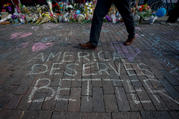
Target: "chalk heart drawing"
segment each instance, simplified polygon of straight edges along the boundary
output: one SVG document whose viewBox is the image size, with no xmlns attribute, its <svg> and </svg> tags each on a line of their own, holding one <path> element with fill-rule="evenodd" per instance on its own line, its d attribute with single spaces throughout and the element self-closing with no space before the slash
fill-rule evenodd
<svg viewBox="0 0 179 119">
<path fill-rule="evenodd" d="M 58 26 L 58 24 L 43 24 L 43 29 L 48 30 L 54 28 Z"/>
<path fill-rule="evenodd" d="M 137 55 L 141 53 L 141 50 L 138 48 L 133 48 L 130 46 L 127 47 L 122 44 L 123 43 L 117 42 L 112 42 L 111 45 L 113 49 L 117 52 L 117 54 L 124 58 L 127 58 L 129 62 L 130 61 L 134 61 L 134 60 L 137 56 Z"/>
<path fill-rule="evenodd" d="M 35 43 L 32 47 L 32 52 L 38 52 L 46 49 L 54 45 L 52 44 L 54 43 L 47 43 L 37 42 L 39 43 Z"/>
<path fill-rule="evenodd" d="M 19 39 L 27 37 L 32 35 L 32 33 L 30 32 L 25 32 L 27 33 L 21 32 L 17 32 L 12 34 L 11 33 L 10 39 Z"/>
</svg>

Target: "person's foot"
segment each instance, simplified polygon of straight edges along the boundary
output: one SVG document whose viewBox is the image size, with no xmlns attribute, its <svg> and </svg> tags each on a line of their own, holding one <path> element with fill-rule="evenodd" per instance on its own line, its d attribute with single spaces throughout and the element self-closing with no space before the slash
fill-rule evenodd
<svg viewBox="0 0 179 119">
<path fill-rule="evenodd" d="M 125 46 L 128 46 L 132 44 L 132 43 L 135 39 L 135 37 L 133 38 L 128 38 L 124 43 Z"/>
<path fill-rule="evenodd" d="M 88 42 L 87 43 L 81 44 L 82 43 L 79 44 L 80 48 L 85 49 L 96 49 L 96 45 L 95 47 L 92 43 Z"/>
<path fill-rule="evenodd" d="M 124 19 L 122 18 L 121 17 L 119 21 L 121 22 L 124 22 Z"/>
</svg>

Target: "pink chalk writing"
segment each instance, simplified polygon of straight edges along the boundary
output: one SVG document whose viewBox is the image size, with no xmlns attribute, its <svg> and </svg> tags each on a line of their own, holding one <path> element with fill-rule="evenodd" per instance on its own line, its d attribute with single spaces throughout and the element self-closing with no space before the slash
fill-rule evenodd
<svg viewBox="0 0 179 119">
<path fill-rule="evenodd" d="M 19 32 L 11 34 L 10 39 L 18 39 L 27 37 L 32 35 L 32 33 L 30 32 L 25 33 L 21 32 Z"/>
<path fill-rule="evenodd" d="M 37 42 L 39 43 L 35 43 L 32 47 L 32 51 L 34 52 L 38 52 L 46 49 L 54 45 L 52 44 L 54 43 L 47 43 Z"/>
<path fill-rule="evenodd" d="M 33 34 L 29 32 L 30 33 L 25 33 L 20 36 L 19 38 L 24 38 L 29 36 Z"/>
</svg>

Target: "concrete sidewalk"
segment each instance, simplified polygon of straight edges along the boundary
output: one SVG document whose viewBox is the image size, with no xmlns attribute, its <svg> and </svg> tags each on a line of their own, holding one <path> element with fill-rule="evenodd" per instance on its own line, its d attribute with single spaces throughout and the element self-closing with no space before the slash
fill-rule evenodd
<svg viewBox="0 0 179 119">
<path fill-rule="evenodd" d="M 88 41 L 90 29 L 90 24 L 72 24 L 62 23 L 58 24 L 49 23 L 38 26 L 32 25 L 1 25 L 0 28 L 0 119 L 177 119 L 179 115 L 179 27 L 178 23 L 170 25 L 166 24 L 140 25 L 136 26 L 136 40 L 132 45 L 127 47 L 122 44 L 127 39 L 127 33 L 124 24 L 117 24 L 105 23 L 102 29 L 99 46 L 95 51 L 79 49 L 78 44 L 84 42 Z"/>
</svg>

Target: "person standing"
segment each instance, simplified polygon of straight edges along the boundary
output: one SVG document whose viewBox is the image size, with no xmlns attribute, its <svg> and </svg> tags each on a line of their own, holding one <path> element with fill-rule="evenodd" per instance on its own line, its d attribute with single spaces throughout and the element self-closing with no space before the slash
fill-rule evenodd
<svg viewBox="0 0 179 119">
<path fill-rule="evenodd" d="M 98 44 L 99 39 L 102 25 L 103 21 L 104 16 L 105 17 L 109 10 L 112 4 L 114 3 L 114 4 L 117 8 L 119 11 L 121 15 L 124 20 L 125 25 L 128 33 L 128 38 L 124 43 L 125 46 L 131 45 L 135 38 L 135 30 L 133 17 L 131 13 L 131 10 L 129 6 L 129 0 L 97 0 L 97 3 L 94 12 L 93 16 L 91 29 L 90 34 L 90 38 L 89 42 L 83 44 L 79 44 L 82 49 L 96 49 L 96 48 Z"/>
<path fill-rule="evenodd" d="M 178 14 L 179 10 L 179 0 L 178 1 L 176 4 L 175 8 L 174 8 L 170 11 L 169 16 L 167 20 L 168 23 L 173 23 L 177 22 L 177 20 L 179 17 L 179 12 Z"/>
</svg>

